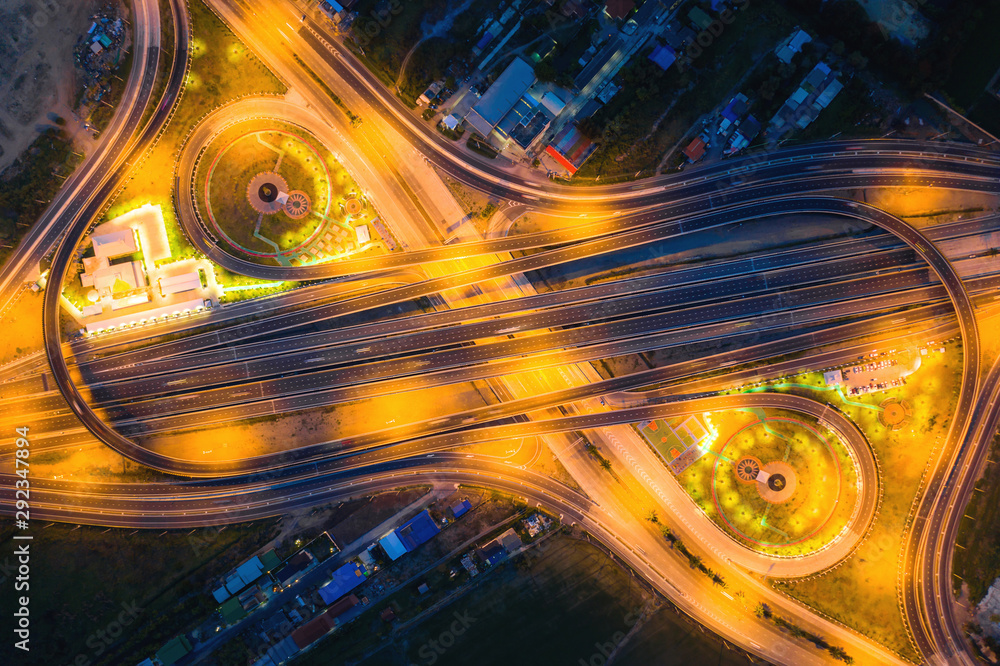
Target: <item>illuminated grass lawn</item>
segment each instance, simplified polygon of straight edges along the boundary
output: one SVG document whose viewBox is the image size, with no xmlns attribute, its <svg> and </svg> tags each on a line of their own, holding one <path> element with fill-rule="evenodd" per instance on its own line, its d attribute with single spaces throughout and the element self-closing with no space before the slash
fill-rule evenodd
<svg viewBox="0 0 1000 666">
<path fill-rule="evenodd" d="M 834 434 L 817 426 L 815 420 L 795 414 L 774 410 L 740 410 L 713 413 L 710 418 L 719 435 L 706 454 L 679 475 L 678 479 L 707 515 L 741 543 L 753 549 L 783 556 L 805 555 L 823 547 L 845 528 L 854 508 L 858 493 L 855 465 L 846 448 Z M 753 477 L 740 479 L 736 465 L 742 461 L 752 461 Z M 773 476 L 771 489 L 757 474 L 761 469 Z"/>
<path fill-rule="evenodd" d="M 373 222 L 378 213 L 365 199 L 352 177 L 336 160 L 330 150 L 308 131 L 281 121 L 255 119 L 240 123 L 216 136 L 205 149 L 195 173 L 195 197 L 201 219 L 232 252 L 260 263 L 290 266 L 349 258 L 371 250 L 383 250 L 377 240 L 359 240 L 355 227 Z"/>
<path fill-rule="evenodd" d="M 170 262 L 200 256 L 183 233 L 172 203 L 176 194 L 173 190 L 177 152 L 188 132 L 207 111 L 247 94 L 283 94 L 286 88 L 236 37 L 228 27 L 200 0 L 189 2 L 192 33 L 191 62 L 183 93 L 171 118 L 159 140 L 143 157 L 141 168 L 135 171 L 123 190 L 118 194 L 102 219 L 106 221 L 148 203 L 161 206 L 172 256 Z M 237 300 L 259 294 L 252 292 L 235 292 L 225 300 Z M 261 286 L 270 281 L 260 279 Z M 219 282 L 228 287 L 224 278 Z"/>
<path fill-rule="evenodd" d="M 869 440 L 884 475 L 883 498 L 868 537 L 846 561 L 831 571 L 807 579 L 776 582 L 776 587 L 866 635 L 911 660 L 918 657 L 908 638 L 898 604 L 898 566 L 906 520 L 933 447 L 945 438 L 956 403 L 962 359 L 961 346 L 956 343 L 943 345 L 938 342 L 922 360 L 920 368 L 907 378 L 907 384 L 893 389 L 843 400 L 836 392 L 819 390 L 825 388 L 821 373 L 810 373 L 774 383 L 816 386 L 817 390 L 809 391 L 798 388 L 777 389 L 826 400 L 838 407 L 862 428 Z M 893 430 L 880 423 L 878 406 L 890 397 L 907 402 L 912 412 L 903 426 Z M 941 347 L 947 350 L 943 353 L 936 352 Z"/>
<path fill-rule="evenodd" d="M 235 250 L 253 255 L 267 255 L 293 249 L 307 241 L 331 220 L 343 224 L 344 216 L 335 204 L 342 204 L 357 188 L 352 178 L 334 159 L 329 150 L 308 132 L 285 123 L 263 120 L 241 123 L 218 136 L 207 147 L 196 174 L 196 196 L 200 213 Z M 275 180 L 286 193 L 302 192 L 307 199 L 309 212 L 298 219 L 283 210 L 263 214 L 254 206 L 252 186 L 255 177 L 268 178 L 267 174 L 277 174 Z M 344 241 L 350 229 L 335 225 Z"/>
</svg>

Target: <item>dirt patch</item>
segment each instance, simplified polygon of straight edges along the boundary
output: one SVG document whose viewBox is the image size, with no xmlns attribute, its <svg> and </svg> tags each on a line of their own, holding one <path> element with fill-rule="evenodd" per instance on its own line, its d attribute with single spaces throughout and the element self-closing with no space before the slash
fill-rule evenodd
<svg viewBox="0 0 1000 666">
<path fill-rule="evenodd" d="M 44 344 L 42 330 L 42 294 L 27 291 L 18 298 L 15 304 L 6 311 L 0 319 L 0 326 L 6 334 L 0 342 L 0 365 L 8 363 L 24 356 L 41 350 Z"/>
<path fill-rule="evenodd" d="M 28 147 L 41 131 L 56 126 L 55 114 L 70 120 L 70 109 L 75 103 L 76 85 L 74 46 L 79 38 L 89 27 L 89 18 L 102 3 L 98 0 L 14 0 L 0 4 L 0 26 L 5 26 L 0 38 L 0 58 L 5 64 L 5 74 L 0 83 L 0 171 L 10 165 L 22 151 Z"/>
<path fill-rule="evenodd" d="M 308 542 L 327 530 L 339 547 L 343 548 L 368 531 L 430 492 L 430 486 L 414 486 L 376 495 L 361 497 L 334 504 L 306 509 L 285 514 L 282 518 L 279 534 L 275 537 L 274 545 L 280 549 L 291 551 L 293 538 Z"/>
</svg>

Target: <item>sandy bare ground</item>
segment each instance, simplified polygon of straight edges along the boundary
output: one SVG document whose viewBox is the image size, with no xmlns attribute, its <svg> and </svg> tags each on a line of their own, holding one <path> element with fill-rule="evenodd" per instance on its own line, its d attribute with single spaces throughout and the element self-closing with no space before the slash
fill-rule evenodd
<svg viewBox="0 0 1000 666">
<path fill-rule="evenodd" d="M 73 135 L 79 124 L 71 111 L 77 86 L 74 74 L 74 46 L 79 36 L 90 28 L 90 17 L 102 3 L 98 0 L 4 0 L 0 5 L 0 62 L 4 63 L 4 72 L 0 79 L 0 172 L 10 165 L 34 140 L 41 131 L 55 126 L 53 114 L 57 114 L 68 120 L 67 131 Z"/>
</svg>

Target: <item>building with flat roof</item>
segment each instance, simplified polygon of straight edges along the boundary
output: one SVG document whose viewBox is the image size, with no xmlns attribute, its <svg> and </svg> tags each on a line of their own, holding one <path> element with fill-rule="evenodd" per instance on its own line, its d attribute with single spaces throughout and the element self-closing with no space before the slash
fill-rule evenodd
<svg viewBox="0 0 1000 666">
<path fill-rule="evenodd" d="M 162 277 L 157 280 L 162 296 L 193 290 L 201 287 L 201 280 L 198 272 L 192 272 L 166 277 Z"/>
<path fill-rule="evenodd" d="M 129 313 L 107 319 L 87 323 L 85 330 L 89 333 L 128 326 L 134 324 L 172 316 L 191 311 L 199 310 L 205 308 L 205 301 L 200 299 L 193 300 L 152 309 Z"/>
<path fill-rule="evenodd" d="M 484 137 L 488 137 L 500 121 L 517 103 L 535 81 L 535 75 L 531 64 L 516 56 L 513 61 L 494 82 L 478 102 L 465 117 L 466 123 Z"/>
<path fill-rule="evenodd" d="M 117 231 L 101 235 L 92 235 L 92 242 L 95 256 L 111 258 L 133 253 L 137 251 L 133 229 L 127 228 Z"/>
<path fill-rule="evenodd" d="M 80 277 L 82 286 L 90 286 L 102 293 L 102 297 L 108 293 L 118 293 L 133 290 L 145 286 L 145 274 L 141 263 L 137 261 L 126 262 L 117 264 L 110 264 L 107 257 L 94 257 L 95 261 L 85 262 L 85 270 L 90 267 L 93 271 L 82 273 Z"/>
</svg>

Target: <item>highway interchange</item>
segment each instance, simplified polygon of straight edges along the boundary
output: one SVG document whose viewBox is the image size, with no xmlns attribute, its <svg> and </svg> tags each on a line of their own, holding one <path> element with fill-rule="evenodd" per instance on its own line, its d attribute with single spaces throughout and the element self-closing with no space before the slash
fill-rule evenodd
<svg viewBox="0 0 1000 666">
<path fill-rule="evenodd" d="M 682 399 L 685 392 L 716 390 L 725 377 L 698 379 L 707 367 L 728 368 L 806 350 L 825 368 L 856 356 L 851 341 L 873 330 L 940 331 L 947 313 L 955 314 L 964 352 L 961 389 L 947 444 L 941 447 L 914 516 L 903 560 L 902 601 L 916 646 L 929 662 L 972 663 L 951 600 L 951 556 L 959 520 L 1000 419 L 1000 364 L 981 373 L 976 308 L 989 305 L 998 277 L 991 275 L 962 276 L 938 247 L 939 241 L 988 229 L 996 220 L 970 222 L 924 234 L 880 209 L 826 193 L 876 186 L 938 187 L 996 195 L 1000 189 L 1000 159 L 975 147 L 898 141 L 838 142 L 796 147 L 643 181 L 581 190 L 514 173 L 456 152 L 434 132 L 414 122 L 408 111 L 347 52 L 325 48 L 331 37 L 315 22 L 280 38 L 258 27 L 263 21 L 292 20 L 295 13 L 281 4 L 264 8 L 219 1 L 212 5 L 268 65 L 310 101 L 306 109 L 275 99 L 236 101 L 202 120 L 178 159 L 178 216 L 191 242 L 220 266 L 257 278 L 334 280 L 307 289 L 325 290 L 330 300 L 316 306 L 279 298 L 264 307 L 263 319 L 116 354 L 112 338 L 64 344 L 59 329 L 59 293 L 75 247 L 170 116 L 185 79 L 188 29 L 176 30 L 173 57 L 162 100 L 149 100 L 160 57 L 156 4 L 135 2 L 146 58 L 137 58 L 122 105 L 99 150 L 67 184 L 4 272 L 5 303 L 20 287 L 19 275 L 55 247 L 45 299 L 46 354 L 53 378 L 73 414 L 59 413 L 59 399 L 33 389 L 32 378 L 3 385 L 0 393 L 23 414 L 47 414 L 53 434 L 82 422 L 86 435 L 147 466 L 193 480 L 169 484 L 99 485 L 37 480 L 37 515 L 67 522 L 151 528 L 174 528 L 248 520 L 402 483 L 427 480 L 481 483 L 520 494 L 585 527 L 691 615 L 747 651 L 780 663 L 820 663 L 822 657 L 750 615 L 719 612 L 718 593 L 693 577 L 611 499 L 589 498 L 529 471 L 453 451 L 468 443 L 598 428 L 656 417 L 744 406 L 783 407 L 818 417 L 848 444 L 861 472 L 863 496 L 845 538 L 815 556 L 784 561 L 739 548 L 715 527 L 708 555 L 761 596 L 844 645 L 860 662 L 895 663 L 898 657 L 738 573 L 780 567 L 775 575 L 804 575 L 828 568 L 849 555 L 873 518 L 882 480 L 862 434 L 845 417 L 812 400 L 773 393 Z M 464 183 L 536 209 L 572 214 L 587 209 L 598 221 L 558 231 L 420 247 L 377 260 L 353 260 L 301 268 L 267 267 L 223 252 L 198 218 L 192 196 L 198 154 L 220 129 L 241 118 L 272 117 L 299 124 L 336 145 L 352 134 L 339 112 L 291 58 L 289 46 L 314 68 L 363 98 L 378 121 L 444 173 Z M 128 436 L 332 404 L 423 386 L 502 376 L 526 368 L 549 368 L 709 339 L 746 340 L 746 344 L 701 361 L 681 363 L 519 399 L 340 441 L 224 463 L 177 459 L 146 449 Z M 454 289 L 771 215 L 818 214 L 862 221 L 889 232 L 871 239 L 695 267 L 588 287 L 319 330 L 302 330 L 306 323 L 388 309 Z M 400 171 L 378 159 L 378 130 L 365 129 L 365 143 L 344 159 L 368 192 L 383 193 L 404 221 L 424 230 L 435 221 L 399 184 Z M 673 400 L 532 421 L 520 415 L 594 398 L 665 385 Z M 498 256 L 501 261 L 425 279 L 417 269 L 427 263 Z M 758 341 L 760 333 L 809 323 L 815 330 Z M 170 3 L 175 25 L 188 26 L 183 3 Z M 99 358 L 86 350 L 105 345 L 113 355 Z M 155 110 L 143 129 L 138 122 L 151 104 Z M 250 387 L 250 396 L 234 394 L 234 387 Z M 326 137 L 339 121 L 338 141 Z"/>
</svg>

